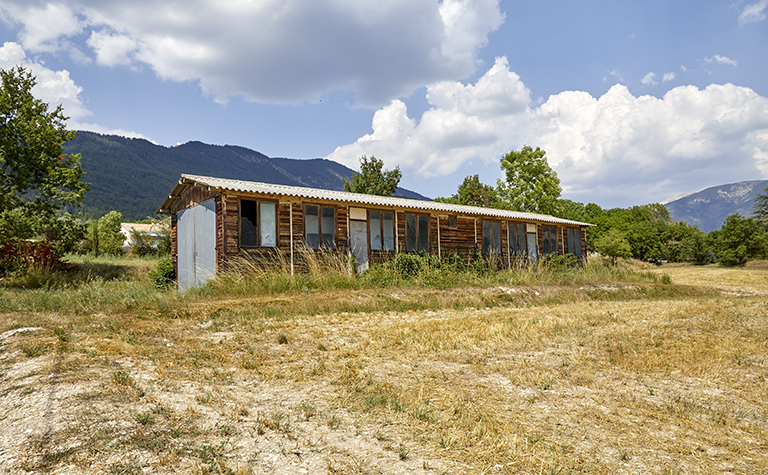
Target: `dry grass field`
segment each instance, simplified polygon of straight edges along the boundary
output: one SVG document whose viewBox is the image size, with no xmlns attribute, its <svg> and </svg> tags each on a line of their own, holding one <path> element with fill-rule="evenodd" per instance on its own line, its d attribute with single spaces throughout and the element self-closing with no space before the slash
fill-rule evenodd
<svg viewBox="0 0 768 475">
<path fill-rule="evenodd" d="M 292 290 L 265 295 L 156 292 L 132 286 L 131 279 L 50 291 L 0 290 L 0 473 L 393 474 L 663 474 L 768 473 L 768 263 L 731 269 L 709 266 L 665 266 L 641 271 L 664 273 L 670 279 L 584 283 L 545 283 L 436 289 L 423 286 L 373 289 Z M 99 289 L 108 285 L 114 297 L 101 301 Z"/>
</svg>

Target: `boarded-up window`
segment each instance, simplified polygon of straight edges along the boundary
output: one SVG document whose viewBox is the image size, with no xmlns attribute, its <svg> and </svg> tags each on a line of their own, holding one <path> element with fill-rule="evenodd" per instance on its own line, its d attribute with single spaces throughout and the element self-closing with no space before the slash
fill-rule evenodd
<svg viewBox="0 0 768 475">
<path fill-rule="evenodd" d="M 526 236 L 526 225 L 518 223 L 509 223 L 509 232 L 510 240 L 509 244 L 510 248 L 510 253 L 512 256 L 519 255 L 527 255 Z"/>
<path fill-rule="evenodd" d="M 483 221 L 483 253 L 487 255 L 490 254 L 501 254 L 501 240 L 500 223 L 495 221 Z"/>
<path fill-rule="evenodd" d="M 276 222 L 275 203 L 270 201 L 240 200 L 240 243 L 241 247 L 274 247 L 277 245 L 276 238 Z"/>
<path fill-rule="evenodd" d="M 423 215 L 406 214 L 406 250 L 409 252 L 429 252 L 429 216 Z"/>
</svg>

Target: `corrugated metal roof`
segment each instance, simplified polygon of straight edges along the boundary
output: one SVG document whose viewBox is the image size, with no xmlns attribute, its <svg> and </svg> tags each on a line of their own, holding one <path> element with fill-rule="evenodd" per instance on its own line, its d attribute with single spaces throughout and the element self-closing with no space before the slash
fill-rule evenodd
<svg viewBox="0 0 768 475">
<path fill-rule="evenodd" d="M 180 198 L 181 193 L 190 186 L 196 185 L 218 190 L 254 194 L 262 194 L 280 196 L 287 196 L 376 206 L 440 212 L 451 214 L 474 215 L 485 217 L 493 217 L 512 220 L 532 221 L 577 226 L 592 226 L 591 224 L 558 218 L 548 215 L 462 205 L 449 204 L 431 201 L 353 193 L 348 192 L 237 180 L 183 174 L 178 184 L 161 206 L 159 212 L 167 212 Z"/>
</svg>

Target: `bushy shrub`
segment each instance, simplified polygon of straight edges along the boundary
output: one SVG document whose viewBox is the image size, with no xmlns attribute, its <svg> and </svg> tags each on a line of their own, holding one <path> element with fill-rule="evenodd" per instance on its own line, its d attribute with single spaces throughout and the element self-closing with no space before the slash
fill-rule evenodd
<svg viewBox="0 0 768 475">
<path fill-rule="evenodd" d="M 163 289 L 168 288 L 175 283 L 176 279 L 175 270 L 173 264 L 172 259 L 170 257 L 159 260 L 156 270 L 149 271 L 149 274 L 157 287 Z"/>
<path fill-rule="evenodd" d="M 56 252 L 50 243 L 43 241 L 36 242 L 26 241 L 15 241 L 13 242 L 0 243 L 0 275 L 4 275 L 25 270 L 31 267 L 42 268 L 53 270 L 64 269 L 68 265 L 62 261 L 62 256 Z"/>
<path fill-rule="evenodd" d="M 425 254 L 399 253 L 386 264 L 398 275 L 403 278 L 415 277 L 429 269 L 430 264 L 434 266 L 438 260 L 433 256 Z"/>
<path fill-rule="evenodd" d="M 133 239 L 133 243 L 129 250 L 129 255 L 132 257 L 138 257 L 155 256 L 158 254 L 158 250 L 154 245 L 154 238 L 147 233 L 142 231 L 132 231 L 131 234 Z"/>
<path fill-rule="evenodd" d="M 582 266 L 582 261 L 572 254 L 558 255 L 552 255 L 542 256 L 541 261 L 541 265 L 546 267 L 549 270 L 560 271 L 573 269 Z"/>
</svg>

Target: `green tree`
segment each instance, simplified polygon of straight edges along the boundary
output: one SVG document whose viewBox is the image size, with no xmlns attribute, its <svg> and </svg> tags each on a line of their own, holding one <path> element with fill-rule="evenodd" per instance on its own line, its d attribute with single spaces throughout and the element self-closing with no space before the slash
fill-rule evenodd
<svg viewBox="0 0 768 475">
<path fill-rule="evenodd" d="M 123 245 L 126 237 L 121 233 L 122 215 L 119 211 L 111 211 L 98 220 L 98 230 L 99 248 L 101 252 L 113 255 L 123 255 Z"/>
<path fill-rule="evenodd" d="M 594 247 L 602 255 L 610 257 L 612 266 L 616 264 L 616 259 L 620 257 L 623 258 L 627 258 L 632 256 L 630 245 L 625 236 L 622 232 L 616 229 L 611 229 L 594 241 Z"/>
<path fill-rule="evenodd" d="M 720 263 L 724 265 L 740 265 L 751 259 L 762 259 L 768 257 L 768 232 L 755 219 L 742 217 L 739 213 L 728 216 L 720 230 L 716 233 L 718 256 Z"/>
<path fill-rule="evenodd" d="M 762 194 L 758 193 L 754 201 L 753 211 L 754 209 L 753 215 L 758 222 L 765 228 L 768 229 L 768 187 L 764 189 Z"/>
<path fill-rule="evenodd" d="M 36 83 L 34 76 L 23 68 L 18 67 L 0 72 L 0 242 L 39 237 L 48 229 L 58 229 L 57 212 L 66 206 L 78 206 L 89 186 L 80 181 L 83 175 L 79 154 L 62 154 L 62 144 L 74 138 L 76 132 L 67 130 L 61 105 L 50 111 L 48 104 L 33 97 L 32 90 Z"/>
<path fill-rule="evenodd" d="M 383 161 L 379 160 L 373 155 L 369 158 L 364 155 L 360 159 L 360 173 L 354 174 L 351 181 L 343 179 L 345 191 L 351 192 L 383 196 L 390 196 L 394 195 L 402 175 L 398 165 L 394 170 L 387 171 L 383 171 Z"/>
<path fill-rule="evenodd" d="M 501 200 L 497 189 L 489 185 L 483 184 L 480 180 L 478 174 L 471 176 L 467 176 L 458 188 L 457 193 L 448 198 L 437 197 L 433 201 L 445 203 L 466 205 L 490 208 L 505 208 L 505 203 Z"/>
<path fill-rule="evenodd" d="M 506 176 L 506 181 L 498 180 L 498 189 L 501 196 L 509 205 L 511 209 L 518 211 L 550 214 L 554 212 L 557 199 L 561 193 L 560 181 L 556 174 L 547 163 L 546 152 L 538 147 L 534 150 L 526 145 L 519 151 L 512 150 L 501 159 L 501 166 Z"/>
<path fill-rule="evenodd" d="M 710 261 L 712 253 L 711 247 L 708 241 L 707 235 L 702 231 L 697 228 L 693 228 L 693 233 L 683 241 L 684 252 L 686 259 L 698 264 L 705 264 Z"/>
<path fill-rule="evenodd" d="M 588 222 L 591 218 L 586 206 L 582 203 L 576 202 L 566 199 L 557 199 L 554 207 L 553 216 L 565 219 L 583 222 Z"/>
</svg>

